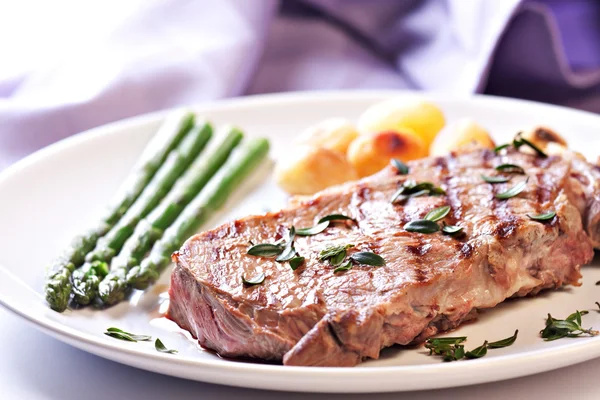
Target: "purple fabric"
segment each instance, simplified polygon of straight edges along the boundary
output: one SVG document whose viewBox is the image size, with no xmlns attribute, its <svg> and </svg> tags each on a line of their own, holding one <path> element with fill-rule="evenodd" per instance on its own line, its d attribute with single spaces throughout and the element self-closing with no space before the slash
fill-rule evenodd
<svg viewBox="0 0 600 400">
<path fill-rule="evenodd" d="M 524 3 L 507 28 L 497 47 L 485 90 L 486 93 L 510 97 L 515 97 L 566 105 L 591 111 L 600 112 L 600 66 L 598 58 L 600 54 L 600 29 L 593 29 L 590 18 L 574 18 L 589 15 L 596 25 L 600 24 L 600 2 L 592 1 L 572 1 L 568 3 L 547 0 L 543 2 L 532 1 Z M 580 27 L 574 27 L 580 23 Z"/>
<path fill-rule="evenodd" d="M 600 0 L 368 0 L 219 0 L 112 0 L 83 2 L 76 0 L 26 0 L 0 3 L 0 38 L 0 79 L 0 169 L 35 150 L 61 138 L 115 120 L 152 111 L 226 97 L 249 94 L 301 90 L 371 88 L 431 90 L 461 94 L 479 92 L 544 101 L 600 112 Z"/>
<path fill-rule="evenodd" d="M 596 0 L 574 0 L 570 1 L 544 0 L 543 3 L 547 6 L 552 18 L 554 18 L 563 50 L 570 66 L 574 70 L 583 72 L 600 68 L 600 46 L 599 37 L 597 33 L 600 32 L 600 3 Z"/>
</svg>

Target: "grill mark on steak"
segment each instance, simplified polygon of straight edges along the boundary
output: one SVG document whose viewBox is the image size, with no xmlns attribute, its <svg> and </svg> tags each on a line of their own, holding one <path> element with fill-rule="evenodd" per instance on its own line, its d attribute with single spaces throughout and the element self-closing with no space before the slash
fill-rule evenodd
<svg viewBox="0 0 600 400">
<path fill-rule="evenodd" d="M 491 162 L 495 159 L 496 159 L 497 155 L 493 150 L 488 149 L 484 149 L 481 153 L 483 161 L 484 161 L 484 165 L 488 168 L 491 166 Z"/>
<path fill-rule="evenodd" d="M 367 200 L 369 196 L 370 192 L 370 188 L 366 185 L 361 185 L 358 187 L 357 194 L 357 200 L 360 202 Z"/>
<path fill-rule="evenodd" d="M 550 200 L 552 195 L 551 190 L 544 185 L 544 173 L 540 171 L 535 174 L 536 182 L 539 182 L 535 187 L 535 194 L 538 205 L 542 206 Z M 539 208 L 535 210 L 538 212 L 541 210 Z"/>
<path fill-rule="evenodd" d="M 374 238 L 374 241 L 370 241 L 369 243 L 365 243 L 358 246 L 358 249 L 360 249 L 360 251 L 370 251 L 377 254 L 381 249 L 381 243 L 383 239 L 384 238 Z"/>
<path fill-rule="evenodd" d="M 428 276 L 427 272 L 421 265 L 417 265 L 415 268 L 414 272 L 415 272 L 414 276 L 417 283 L 422 283 L 428 280 Z"/>
<path fill-rule="evenodd" d="M 420 244 L 416 246 L 411 246 L 413 245 L 406 246 L 406 249 L 412 254 L 416 256 L 422 256 L 426 254 L 430 250 L 431 250 L 432 246 L 433 245 L 429 244 L 420 243 Z"/>
<path fill-rule="evenodd" d="M 451 211 L 448 217 L 452 218 L 450 224 L 453 224 L 463 216 L 462 202 L 459 198 L 459 189 L 453 184 L 454 172 L 457 168 L 456 159 L 453 157 L 449 157 L 446 163 L 445 174 L 440 178 L 443 183 L 443 187 L 446 192 L 446 203 L 451 207 Z"/>
<path fill-rule="evenodd" d="M 426 243 L 420 239 L 417 240 L 420 242 L 416 245 L 408 245 L 405 247 L 406 251 L 415 257 L 416 261 L 414 271 L 415 280 L 420 283 L 425 282 L 428 277 L 427 272 L 427 268 L 423 266 L 423 262 L 422 257 L 426 255 L 431 249 L 433 245 Z"/>
<path fill-rule="evenodd" d="M 462 258 L 466 259 L 471 257 L 473 254 L 473 247 L 468 243 L 458 243 L 457 242 L 456 247 L 460 253 Z"/>
<path fill-rule="evenodd" d="M 368 193 L 368 188 L 364 185 L 359 184 L 351 199 L 351 203 L 350 205 L 352 210 L 355 210 L 356 216 L 357 221 L 364 219 L 365 215 L 361 207 L 362 202 L 366 200 L 366 196 Z"/>
<path fill-rule="evenodd" d="M 277 241 L 285 237 L 286 238 L 288 237 L 290 230 L 288 227 L 282 224 L 278 226 L 276 230 L 275 240 L 273 241 Z"/>
<path fill-rule="evenodd" d="M 499 237 L 500 239 L 504 239 L 508 238 L 513 235 L 517 231 L 518 227 L 518 221 L 515 217 L 511 215 L 507 215 L 499 219 L 499 222 L 493 232 L 493 235 Z"/>
<path fill-rule="evenodd" d="M 448 161 L 446 157 L 436 157 L 434 160 L 434 165 L 439 169 L 439 173 L 443 175 L 447 173 L 448 169 Z"/>
<path fill-rule="evenodd" d="M 600 188 L 584 184 L 569 175 L 572 168 L 585 176 L 599 177 L 590 164 L 559 158 L 539 164 L 536 157 L 509 149 L 504 156 L 492 156 L 489 150 L 447 156 L 445 172 L 436 159 L 424 159 L 409 163 L 410 175 L 397 177 L 392 167 L 360 181 L 329 189 L 280 212 L 241 219 L 243 224 L 226 225 L 190 238 L 175 257 L 177 264 L 173 272 L 169 316 L 182 327 L 197 335 L 200 342 L 230 357 L 250 355 L 282 361 L 288 365 L 351 366 L 366 357 L 377 358 L 381 347 L 421 341 L 438 332 L 456 327 L 477 309 L 489 308 L 512 296 L 523 296 L 565 284 L 579 284 L 579 265 L 589 262 L 593 256 L 593 243 L 600 247 Z M 242 252 L 248 241 L 271 240 L 279 226 L 312 226 L 319 217 L 334 212 L 352 216 L 360 221 L 358 229 L 335 223 L 320 235 L 296 238 L 296 250 L 306 258 L 304 266 L 294 272 L 269 259 L 247 256 Z M 497 162 L 520 164 L 545 190 L 544 194 L 529 186 L 521 195 L 507 200 L 494 201 L 494 186 L 481 182 L 479 175 Z M 441 233 L 427 235 L 403 231 L 402 220 L 415 218 L 444 203 L 461 210 L 459 223 L 467 234 L 461 240 Z M 355 243 L 354 251 L 369 248 L 387 260 L 384 267 L 361 266 L 339 274 L 318 259 L 318 252 L 328 244 Z M 400 181 L 408 178 L 446 186 L 447 197 L 423 196 L 396 206 L 387 203 Z M 555 220 L 542 223 L 530 220 L 526 215 L 543 206 L 547 199 L 557 213 Z M 250 289 L 242 287 L 241 274 L 259 269 L 266 274 L 265 282 Z M 231 249 L 221 252 L 211 261 L 214 249 Z M 211 314 L 205 310 L 208 305 L 216 311 Z M 545 166 L 540 176 L 537 164 Z M 225 329 L 214 329 L 217 322 Z"/>
</svg>

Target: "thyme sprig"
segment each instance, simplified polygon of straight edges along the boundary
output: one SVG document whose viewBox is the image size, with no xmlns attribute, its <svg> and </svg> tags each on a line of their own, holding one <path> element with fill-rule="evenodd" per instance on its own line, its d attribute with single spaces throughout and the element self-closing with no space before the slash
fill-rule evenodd
<svg viewBox="0 0 600 400">
<path fill-rule="evenodd" d="M 496 349 L 510 346 L 515 343 L 518 335 L 518 329 L 512 336 L 493 342 L 484 341 L 482 345 L 470 351 L 465 351 L 464 343 L 467 339 L 467 336 L 457 337 L 431 338 L 426 341 L 425 346 L 430 351 L 429 355 L 436 355 L 441 356 L 444 361 L 457 361 L 465 358 L 470 359 L 480 358 L 486 355 L 489 349 Z"/>
<path fill-rule="evenodd" d="M 578 337 L 584 335 L 593 336 L 597 336 L 599 332 L 590 328 L 586 329 L 582 327 L 582 316 L 588 314 L 588 311 L 580 311 L 578 310 L 571 314 L 564 320 L 557 319 L 548 314 L 545 325 L 545 328 L 540 331 L 540 334 L 544 341 L 552 341 L 567 337 Z"/>
</svg>

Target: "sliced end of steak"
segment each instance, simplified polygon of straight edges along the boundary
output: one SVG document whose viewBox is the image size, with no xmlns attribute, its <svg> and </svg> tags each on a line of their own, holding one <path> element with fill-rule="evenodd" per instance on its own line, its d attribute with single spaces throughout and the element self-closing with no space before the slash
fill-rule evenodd
<svg viewBox="0 0 600 400">
<path fill-rule="evenodd" d="M 542 290 L 580 282 L 579 266 L 592 260 L 593 250 L 589 232 L 597 232 L 599 210 L 595 208 L 590 183 L 582 183 L 575 175 L 589 172 L 583 164 L 574 167 L 572 160 L 558 157 L 543 159 L 515 152 L 500 157 L 485 150 L 426 159 L 410 163 L 411 173 L 402 177 L 391 167 L 372 177 L 326 190 L 308 199 L 297 200 L 281 212 L 243 218 L 190 238 L 174 257 L 177 264 L 173 272 L 169 317 L 193 334 L 203 346 L 229 357 L 250 357 L 282 361 L 286 365 L 351 366 L 366 358 L 377 358 L 381 349 L 391 345 L 419 342 L 441 331 L 456 327 L 463 321 L 472 318 L 476 310 L 493 307 L 508 298 L 535 294 Z M 250 243 L 272 243 L 286 236 L 292 225 L 298 228 L 311 226 L 322 216 L 340 213 L 355 218 L 357 224 L 335 223 L 317 236 L 296 237 L 295 248 L 307 261 L 294 272 L 287 264 L 246 254 Z M 319 251 L 334 244 L 354 244 L 348 252 L 372 251 L 387 260 L 384 267 L 357 265 L 348 271 L 335 273 L 332 266 L 319 260 Z M 449 204 L 453 209 L 444 222 L 462 226 L 466 235 L 459 238 L 441 234 L 410 233 L 402 229 L 405 223 L 422 217 L 432 209 Z M 517 175 L 509 183 L 492 185 L 483 181 L 480 175 L 496 175 L 494 167 L 503 163 L 519 164 L 527 171 L 529 182 L 521 194 L 504 201 L 494 197 L 526 177 Z M 390 204 L 390 196 L 408 179 L 431 182 L 444 188 L 447 195 L 415 197 L 402 204 Z M 265 280 L 261 285 L 245 287 L 241 277 L 250 278 L 264 272 Z M 556 217 L 543 223 L 527 217 L 550 210 L 556 211 Z"/>
<path fill-rule="evenodd" d="M 280 360 L 285 353 L 293 346 L 294 342 L 285 339 L 260 326 L 251 316 L 243 314 L 238 308 L 239 304 L 233 302 L 225 296 L 221 296 L 198 282 L 188 269 L 182 268 L 175 268 L 172 275 L 170 292 L 171 300 L 168 312 L 168 317 L 179 324 L 181 328 L 187 330 L 198 340 L 200 345 L 208 349 L 212 349 L 223 356 L 232 357 L 242 356 L 268 360 Z"/>
</svg>

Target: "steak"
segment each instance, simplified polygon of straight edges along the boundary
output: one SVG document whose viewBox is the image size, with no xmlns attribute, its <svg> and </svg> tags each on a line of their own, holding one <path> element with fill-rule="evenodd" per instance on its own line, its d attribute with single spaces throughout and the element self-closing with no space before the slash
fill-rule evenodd
<svg viewBox="0 0 600 400">
<path fill-rule="evenodd" d="M 505 155 L 496 155 L 492 150 L 477 150 L 410 162 L 410 174 L 402 175 L 392 166 L 370 177 L 325 190 L 311 197 L 295 201 L 281 211 L 243 218 L 191 237 L 173 257 L 176 265 L 172 273 L 168 317 L 193 335 L 202 346 L 228 357 L 245 357 L 281 361 L 285 365 L 308 366 L 353 366 L 367 358 L 378 358 L 381 349 L 395 344 L 404 345 L 421 342 L 436 334 L 456 327 L 476 314 L 477 310 L 490 308 L 509 298 L 536 294 L 542 290 L 580 284 L 580 266 L 591 261 L 595 247 L 600 247 L 600 172 L 597 167 L 570 155 L 543 158 L 509 149 Z M 288 264 L 246 254 L 250 243 L 272 243 L 287 237 L 290 227 L 309 227 L 328 214 L 344 214 L 355 219 L 357 223 L 336 223 L 314 236 L 296 237 L 295 248 L 307 261 L 294 272 Z M 348 252 L 371 251 L 383 257 L 387 265 L 380 267 L 357 265 L 348 271 L 334 273 L 333 267 L 319 259 L 319 252 L 328 246 L 354 244 Z M 409 221 L 422 218 L 431 210 L 448 204 L 452 209 L 443 222 L 463 227 L 464 235 L 459 237 L 437 233 L 430 234 L 406 232 L 403 227 Z M 392 204 L 389 199 L 406 180 L 431 182 L 445 190 L 446 195 L 413 197 L 401 204 Z M 505 163 L 516 164 L 524 168 L 526 175 L 513 175 L 509 183 L 489 184 L 480 175 L 497 175 L 495 167 Z M 524 192 L 502 201 L 494 196 L 523 180 L 529 179 Z M 542 222 L 531 219 L 527 214 L 539 214 L 551 210 L 557 213 L 551 220 Z M 245 287 L 241 276 L 250 277 L 265 274 L 264 283 Z"/>
</svg>

